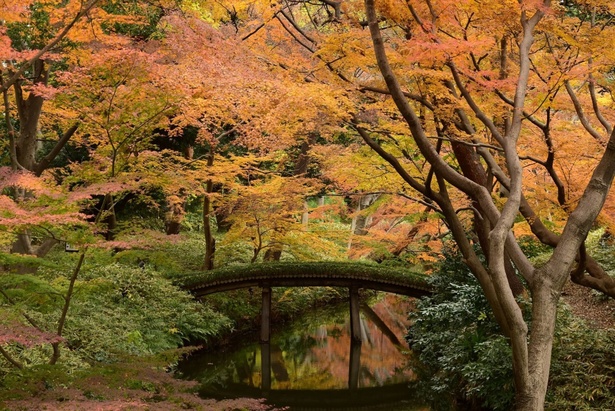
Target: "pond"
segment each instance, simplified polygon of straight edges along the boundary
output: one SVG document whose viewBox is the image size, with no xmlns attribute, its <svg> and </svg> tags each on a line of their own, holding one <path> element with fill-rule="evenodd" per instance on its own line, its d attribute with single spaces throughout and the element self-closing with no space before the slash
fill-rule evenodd
<svg viewBox="0 0 615 411">
<path fill-rule="evenodd" d="M 199 394 L 205 398 L 266 398 L 269 404 L 289 407 L 291 411 L 300 410 L 345 409 L 406 411 L 425 409 L 414 402 L 407 383 L 414 377 L 407 365 L 411 354 L 403 338 L 408 324 L 407 314 L 412 307 L 412 299 L 389 294 L 382 294 L 371 303 L 361 306 L 362 343 L 352 343 L 348 305 L 318 308 L 292 323 L 278 329 L 274 326 L 269 344 L 260 344 L 258 333 L 242 338 L 242 342 L 222 350 L 196 352 L 178 366 L 182 378 L 199 381 Z"/>
</svg>

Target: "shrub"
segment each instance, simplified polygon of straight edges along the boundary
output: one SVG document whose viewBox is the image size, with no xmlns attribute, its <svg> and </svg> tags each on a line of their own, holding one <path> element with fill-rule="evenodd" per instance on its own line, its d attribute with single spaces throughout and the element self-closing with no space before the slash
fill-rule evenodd
<svg viewBox="0 0 615 411">
<path fill-rule="evenodd" d="M 102 360 L 113 353 L 127 353 L 136 355 L 151 354 L 179 346 L 189 340 L 206 340 L 228 326 L 228 320 L 202 304 L 194 301 L 191 296 L 175 287 L 152 270 L 127 267 L 117 264 L 113 264 L 105 267 L 99 267 L 88 274 L 89 280 L 81 282 L 78 295 L 73 304 L 67 325 L 66 337 L 69 346 L 79 350 L 91 359 Z"/>
<path fill-rule="evenodd" d="M 85 269 L 76 284 L 63 334 L 65 342 L 62 346 L 61 362 L 79 368 L 85 366 L 84 362 L 109 361 L 125 355 L 149 355 L 180 346 L 187 341 L 205 341 L 230 327 L 230 320 L 195 300 L 187 293 L 177 288 L 149 267 L 139 268 L 127 267 L 116 263 L 108 265 Z M 0 285 L 14 301 L 14 306 L 2 308 L 7 312 L 25 312 L 47 331 L 54 332 L 63 302 L 62 296 L 69 282 L 60 270 L 46 269 L 36 276 L 14 275 L 2 275 Z M 28 365 L 48 362 L 49 345 L 33 348 L 12 345 L 6 348 Z M 0 368 L 8 371 L 0 360 Z"/>
<path fill-rule="evenodd" d="M 431 405 L 434 410 L 446 410 L 462 404 L 464 409 L 479 409 L 483 407 L 494 411 L 511 409 L 514 393 L 512 374 L 511 352 L 507 340 L 501 336 L 488 304 L 477 281 L 462 262 L 458 255 L 448 252 L 438 271 L 429 279 L 436 292 L 433 296 L 421 299 L 411 317 L 413 322 L 406 337 L 416 356 L 412 366 L 418 378 L 414 384 L 422 400 Z"/>
<path fill-rule="evenodd" d="M 435 294 L 431 297 L 421 299 L 411 317 L 414 321 L 409 330 L 407 338 L 415 354 L 415 360 L 412 365 L 418 378 L 414 384 L 424 401 L 431 403 L 433 410 L 467 409 L 512 410 L 514 396 L 511 351 L 508 341 L 499 334 L 498 327 L 477 281 L 463 264 L 457 255 L 449 253 L 430 280 L 435 289 Z M 572 315 L 563 303 L 558 310 L 549 386 L 545 410 L 598 410 L 615 409 L 615 330 L 601 330 L 592 328 Z"/>
<path fill-rule="evenodd" d="M 545 406 L 545 410 L 567 410 L 586 411 L 611 410 L 615 409 L 615 340 L 615 330 L 611 329 L 602 330 L 589 327 L 585 322 L 573 317 L 568 310 L 562 309 L 559 313 L 550 378 L 550 384 Z"/>
</svg>

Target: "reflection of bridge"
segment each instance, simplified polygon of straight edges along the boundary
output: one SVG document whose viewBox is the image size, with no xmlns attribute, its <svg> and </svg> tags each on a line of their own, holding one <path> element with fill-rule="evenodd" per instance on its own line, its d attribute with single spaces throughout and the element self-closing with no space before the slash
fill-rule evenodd
<svg viewBox="0 0 615 411">
<path fill-rule="evenodd" d="M 359 318 L 359 296 L 357 291 L 361 288 L 370 289 L 417 297 L 431 294 L 431 289 L 424 274 L 385 266 L 340 262 L 308 262 L 294 263 L 279 263 L 230 266 L 214 270 L 185 275 L 176 279 L 176 284 L 189 291 L 198 297 L 213 293 L 251 287 L 262 287 L 262 297 L 261 342 L 268 342 L 270 331 L 271 287 L 337 286 L 349 288 L 351 331 L 353 340 L 360 341 L 361 336 Z"/>
</svg>

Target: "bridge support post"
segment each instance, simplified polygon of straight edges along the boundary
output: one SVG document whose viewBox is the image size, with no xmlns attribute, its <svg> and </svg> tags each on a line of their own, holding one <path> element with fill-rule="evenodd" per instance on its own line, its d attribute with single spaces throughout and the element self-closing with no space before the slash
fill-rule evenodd
<svg viewBox="0 0 615 411">
<path fill-rule="evenodd" d="M 360 315 L 359 292 L 357 286 L 351 286 L 349 290 L 350 308 L 350 314 L 351 336 L 352 341 L 357 342 L 361 342 L 361 332 Z"/>
<path fill-rule="evenodd" d="M 270 337 L 270 325 L 271 303 L 271 287 L 265 285 L 262 289 L 262 298 L 261 321 L 261 328 L 260 343 L 269 343 Z"/>
</svg>

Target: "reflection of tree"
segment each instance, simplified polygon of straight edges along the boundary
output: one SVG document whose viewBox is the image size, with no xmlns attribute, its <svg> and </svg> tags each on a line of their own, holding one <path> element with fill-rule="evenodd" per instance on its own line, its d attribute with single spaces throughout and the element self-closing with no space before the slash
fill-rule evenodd
<svg viewBox="0 0 615 411">
<path fill-rule="evenodd" d="M 237 360 L 232 362 L 235 364 L 235 369 L 237 376 L 237 380 L 234 382 L 242 382 L 246 383 L 253 388 L 255 386 L 253 378 L 255 371 L 256 357 L 257 353 L 255 349 L 250 351 L 246 351 L 246 355 L 240 356 Z"/>
<path fill-rule="evenodd" d="M 341 337 L 343 334 L 343 330 L 340 328 L 336 326 L 335 326 L 330 330 L 329 335 L 329 337 L 336 339 Z"/>
<path fill-rule="evenodd" d="M 379 315 L 366 304 L 361 304 L 361 311 L 378 329 L 380 331 L 396 346 L 401 346 L 401 343 L 399 339 L 396 335 L 380 317 Z"/>
<path fill-rule="evenodd" d="M 387 329 L 396 336 L 403 336 L 409 323 L 407 315 L 412 306 L 408 300 L 389 294 L 385 294 L 382 299 L 371 307 L 372 311 L 383 323 L 376 324 L 367 317 L 366 326 L 366 333 L 371 336 L 369 345 L 364 343 L 361 358 L 361 376 L 360 387 L 372 386 L 389 384 L 397 382 L 402 382 L 411 378 L 410 374 L 405 368 L 406 358 L 399 346 L 394 344 L 381 328 Z"/>
<path fill-rule="evenodd" d="M 295 334 L 288 334 L 287 338 L 275 338 L 276 342 L 287 357 L 292 357 L 296 361 L 300 363 L 304 362 L 309 354 L 312 347 L 316 346 L 320 341 L 310 334 L 305 335 Z M 287 335 L 285 332 L 284 335 Z"/>
<path fill-rule="evenodd" d="M 271 369 L 277 382 L 289 382 L 289 375 L 286 366 L 282 350 L 278 345 L 271 344 L 270 350 L 271 360 Z"/>
</svg>

